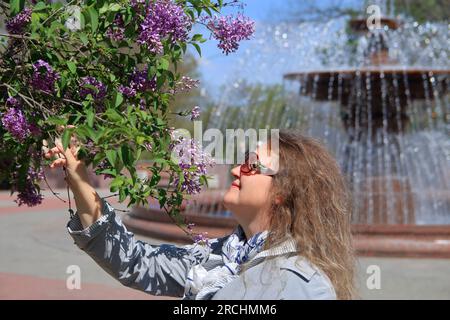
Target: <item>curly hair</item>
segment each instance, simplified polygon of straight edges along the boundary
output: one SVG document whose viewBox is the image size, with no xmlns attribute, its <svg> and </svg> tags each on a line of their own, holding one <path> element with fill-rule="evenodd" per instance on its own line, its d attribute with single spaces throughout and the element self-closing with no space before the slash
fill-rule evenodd
<svg viewBox="0 0 450 320">
<path fill-rule="evenodd" d="M 355 263 L 351 232 L 351 200 L 345 179 L 335 159 L 319 141 L 302 135 L 294 131 L 281 131 L 279 133 L 279 171 L 273 178 L 271 197 L 269 201 L 269 234 L 266 244 L 266 249 L 278 244 L 284 240 L 287 234 L 293 237 L 297 244 L 298 254 L 306 258 L 326 274 L 333 285 L 338 299 L 350 299 L 354 297 L 354 283 Z"/>
</svg>

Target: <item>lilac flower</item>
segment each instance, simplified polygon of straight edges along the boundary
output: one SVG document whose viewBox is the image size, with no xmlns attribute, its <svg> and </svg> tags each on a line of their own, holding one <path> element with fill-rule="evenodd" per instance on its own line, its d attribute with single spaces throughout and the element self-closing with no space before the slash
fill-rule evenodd
<svg viewBox="0 0 450 320">
<path fill-rule="evenodd" d="M 195 223 L 189 223 L 188 225 L 187 223 L 187 228 L 189 232 L 192 232 L 195 225 Z"/>
<path fill-rule="evenodd" d="M 140 26 L 138 39 L 138 43 L 142 45 L 146 45 L 149 51 L 158 54 L 163 52 L 162 40 L 169 38 L 173 44 L 177 41 L 184 41 L 188 38 L 188 33 L 191 28 L 192 24 L 189 17 L 184 11 L 182 7 L 176 4 L 171 0 L 159 0 L 154 3 L 152 2 L 147 6 L 144 20 Z"/>
<path fill-rule="evenodd" d="M 22 11 L 12 18 L 7 21 L 6 26 L 7 31 L 11 34 L 19 34 L 23 33 L 24 30 L 27 25 L 31 20 L 32 10 L 33 9 L 28 7 L 23 9 L 23 11 Z"/>
<path fill-rule="evenodd" d="M 119 14 L 118 14 L 113 22 L 113 25 L 107 29 L 106 33 L 106 37 L 107 35 L 111 40 L 116 41 L 120 41 L 124 39 L 124 35 L 125 31 L 123 17 Z"/>
<path fill-rule="evenodd" d="M 130 87 L 126 86 L 120 85 L 118 89 L 119 92 L 123 95 L 129 97 L 134 97 L 136 94 L 136 90 Z"/>
<path fill-rule="evenodd" d="M 37 136 L 41 134 L 41 130 L 36 124 L 28 122 L 22 110 L 22 106 L 21 101 L 14 97 L 9 97 L 6 102 L 6 105 L 10 107 L 6 113 L 2 117 L 2 123 L 6 130 L 20 142 L 24 141 L 28 136 L 32 135 Z"/>
<path fill-rule="evenodd" d="M 130 0 L 130 3 L 131 7 L 137 11 L 144 3 L 145 5 L 146 0 Z"/>
<path fill-rule="evenodd" d="M 195 243 L 202 244 L 203 244 L 209 245 L 209 240 L 207 236 L 208 233 L 206 232 L 204 232 L 200 234 L 195 234 L 193 239 Z"/>
<path fill-rule="evenodd" d="M 23 112 L 17 107 L 13 107 L 8 109 L 8 110 L 2 117 L 2 124 L 7 131 L 20 142 L 23 142 L 30 134 L 30 126 Z"/>
<path fill-rule="evenodd" d="M 186 192 L 188 194 L 195 194 L 201 192 L 201 187 L 200 176 L 207 174 L 207 167 L 213 166 L 214 162 L 209 155 L 205 154 L 198 143 L 193 139 L 188 139 L 181 137 L 171 145 L 171 148 L 173 157 L 177 159 L 178 165 L 182 170 L 183 178 L 184 178 L 180 188 L 182 192 Z M 174 180 L 174 185 L 178 185 L 180 180 L 178 176 Z"/>
<path fill-rule="evenodd" d="M 34 182 L 36 180 L 38 180 L 39 181 L 44 179 L 44 172 L 42 168 L 40 168 L 37 170 L 34 169 L 30 167 L 29 169 L 28 167 L 28 179 Z"/>
<path fill-rule="evenodd" d="M 190 116 L 191 121 L 193 121 L 199 118 L 200 116 L 200 108 L 199 106 L 195 106 L 191 111 L 191 118 Z"/>
<path fill-rule="evenodd" d="M 20 107 L 22 106 L 20 102 L 17 98 L 13 97 L 8 97 L 7 102 L 6 100 L 7 104 L 8 105 L 14 107 Z"/>
<path fill-rule="evenodd" d="M 145 143 L 143 144 L 146 150 L 150 152 L 152 152 L 153 149 L 151 144 L 147 142 L 148 143 Z"/>
<path fill-rule="evenodd" d="M 54 88 L 55 83 L 60 77 L 58 73 L 54 71 L 52 67 L 45 61 L 40 59 L 36 62 L 33 66 L 34 73 L 33 73 L 31 81 L 31 85 L 37 90 L 41 90 L 48 93 L 53 93 L 55 86 Z"/>
<path fill-rule="evenodd" d="M 148 68 L 147 66 L 141 71 L 135 70 L 131 78 L 130 86 L 140 92 L 144 92 L 149 90 L 154 91 L 155 91 L 156 87 L 156 77 L 151 78 L 153 79 L 148 79 Z"/>
<path fill-rule="evenodd" d="M 253 21 L 239 13 L 235 19 L 232 15 L 221 17 L 215 16 L 212 18 L 208 17 L 202 18 L 202 21 L 207 23 L 207 27 L 212 32 L 215 39 L 219 41 L 218 47 L 227 55 L 235 51 L 239 48 L 239 42 L 243 40 L 249 40 L 255 30 Z"/>
<path fill-rule="evenodd" d="M 39 194 L 33 183 L 27 182 L 27 183 L 23 191 L 19 192 L 19 193 L 16 200 L 13 200 L 20 206 L 24 204 L 28 205 L 30 207 L 38 205 L 42 203 L 43 197 L 41 194 Z"/>
<path fill-rule="evenodd" d="M 156 77 L 151 78 L 153 79 L 148 79 L 148 68 L 146 67 L 141 71 L 135 70 L 130 78 L 130 82 L 128 86 L 120 85 L 118 90 L 124 95 L 128 97 L 134 97 L 138 92 L 155 91 L 156 89 Z"/>
<path fill-rule="evenodd" d="M 96 102 L 100 102 L 105 98 L 107 93 L 107 89 L 105 85 L 101 82 L 93 77 L 89 76 L 85 77 L 83 77 L 80 84 L 81 88 L 79 93 L 81 98 L 85 98 L 90 93 Z M 85 87 L 86 85 L 90 85 L 96 88 L 97 90 L 87 87 Z"/>
<path fill-rule="evenodd" d="M 139 103 L 139 107 L 141 111 L 142 110 L 145 111 L 146 109 L 146 102 L 144 98 L 141 98 Z"/>
<path fill-rule="evenodd" d="M 44 179 L 44 174 L 42 168 L 36 171 L 35 169 L 29 167 L 27 179 L 25 185 L 22 190 L 20 190 L 16 200 L 13 200 L 20 206 L 25 204 L 30 207 L 38 205 L 42 203 L 43 197 L 39 192 L 34 184 L 36 180 L 40 180 Z"/>
<path fill-rule="evenodd" d="M 88 152 L 88 156 L 93 159 L 96 155 L 98 152 L 97 148 L 96 148 L 94 143 L 92 139 L 91 138 L 87 138 L 85 145 L 85 147 Z"/>
<path fill-rule="evenodd" d="M 106 159 L 102 161 L 97 165 L 97 170 L 103 170 L 108 169 L 110 168 L 109 163 Z M 103 173 L 104 180 L 108 178 L 114 178 L 114 176 L 109 174 Z"/>
<path fill-rule="evenodd" d="M 174 90 L 172 93 L 184 93 L 188 92 L 194 88 L 197 88 L 200 82 L 199 80 L 195 80 L 189 77 L 185 76 L 184 76 L 179 80 L 181 81 L 177 82 Z"/>
</svg>

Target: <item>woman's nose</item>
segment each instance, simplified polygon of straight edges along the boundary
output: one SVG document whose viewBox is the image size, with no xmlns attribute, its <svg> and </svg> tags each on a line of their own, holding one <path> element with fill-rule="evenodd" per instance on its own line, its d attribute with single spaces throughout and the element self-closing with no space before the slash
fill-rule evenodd
<svg viewBox="0 0 450 320">
<path fill-rule="evenodd" d="M 231 174 L 236 177 L 239 178 L 240 176 L 240 165 L 238 165 L 231 169 Z"/>
</svg>

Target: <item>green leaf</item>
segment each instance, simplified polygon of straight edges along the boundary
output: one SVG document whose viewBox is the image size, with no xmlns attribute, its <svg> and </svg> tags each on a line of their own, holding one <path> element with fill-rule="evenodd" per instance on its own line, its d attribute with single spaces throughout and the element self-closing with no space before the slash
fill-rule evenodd
<svg viewBox="0 0 450 320">
<path fill-rule="evenodd" d="M 121 9 L 121 5 L 116 3 L 112 4 L 110 4 L 109 10 L 115 12 L 115 11 L 119 11 Z"/>
<path fill-rule="evenodd" d="M 93 127 L 94 117 L 94 113 L 92 108 L 90 108 L 87 110 L 86 119 L 87 117 L 87 122 L 89 127 Z"/>
<path fill-rule="evenodd" d="M 65 118 L 51 116 L 47 118 L 46 121 L 48 124 L 61 125 L 66 125 L 67 121 Z"/>
<path fill-rule="evenodd" d="M 75 63 L 71 61 L 69 61 L 68 60 L 67 65 L 70 71 L 74 74 L 76 74 L 76 72 L 77 68 Z"/>
<path fill-rule="evenodd" d="M 96 31 L 98 27 L 99 22 L 98 21 L 98 13 L 95 8 L 92 7 L 88 9 L 88 11 L 89 15 L 91 24 L 91 28 L 93 32 L 97 32 Z"/>
<path fill-rule="evenodd" d="M 117 155 L 117 151 L 115 150 L 107 150 L 106 153 L 107 158 L 111 165 L 114 166 L 116 165 Z"/>
<path fill-rule="evenodd" d="M 127 196 L 127 189 L 120 189 L 119 192 L 119 202 L 123 202 Z"/>
<path fill-rule="evenodd" d="M 130 147 L 127 145 L 122 145 L 119 151 L 119 156 L 123 162 L 125 166 L 130 167 L 134 165 L 134 160 Z"/>
<path fill-rule="evenodd" d="M 22 10 L 24 6 L 25 0 L 11 0 L 10 2 L 10 6 L 11 16 L 13 16 L 17 14 Z"/>
<path fill-rule="evenodd" d="M 38 2 L 33 8 L 33 12 L 35 12 L 46 9 L 47 8 L 47 4 L 44 2 Z"/>
<path fill-rule="evenodd" d="M 123 98 L 122 94 L 120 92 L 116 92 L 114 102 L 114 106 L 117 107 L 122 103 L 124 99 Z"/>
<path fill-rule="evenodd" d="M 112 109 L 107 109 L 105 113 L 105 114 L 108 118 L 110 120 L 114 122 L 120 122 L 122 119 L 122 117 L 116 110 Z"/>
<path fill-rule="evenodd" d="M 80 33 L 79 36 L 80 40 L 82 41 L 83 45 L 87 45 L 89 42 L 87 35 L 84 33 Z"/>
<path fill-rule="evenodd" d="M 142 145 L 144 143 L 145 139 L 145 137 L 143 136 L 137 136 L 136 139 L 136 144 L 138 145 Z"/>
<path fill-rule="evenodd" d="M 120 186 L 122 186 L 124 183 L 123 177 L 122 176 L 118 176 L 111 182 L 110 187 L 110 192 L 116 192 Z"/>
<path fill-rule="evenodd" d="M 74 129 L 72 128 L 66 128 L 63 133 L 62 138 L 62 142 L 64 150 L 66 150 L 68 147 L 70 143 L 70 140 L 72 133 Z"/>
<path fill-rule="evenodd" d="M 168 70 L 169 66 L 169 61 L 164 58 L 160 58 L 159 63 L 159 69 L 166 70 Z"/>
<path fill-rule="evenodd" d="M 204 39 L 202 34 L 196 34 L 192 37 L 192 41 L 194 42 L 198 42 L 202 43 L 206 41 L 206 39 Z"/>
<path fill-rule="evenodd" d="M 202 56 L 200 55 L 202 55 L 200 46 L 196 43 L 191 43 L 197 51 L 200 57 Z"/>
<path fill-rule="evenodd" d="M 109 8 L 110 4 L 109 6 L 106 2 L 99 10 L 99 14 L 102 15 L 109 10 Z"/>
</svg>

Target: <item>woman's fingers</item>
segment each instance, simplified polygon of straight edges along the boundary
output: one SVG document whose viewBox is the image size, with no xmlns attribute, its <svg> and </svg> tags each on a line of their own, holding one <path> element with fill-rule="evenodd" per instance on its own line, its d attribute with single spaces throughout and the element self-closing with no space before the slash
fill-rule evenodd
<svg viewBox="0 0 450 320">
<path fill-rule="evenodd" d="M 69 148 L 65 150 L 64 149 L 62 145 L 58 142 L 56 142 L 56 147 L 59 151 L 59 153 L 63 155 L 68 162 L 69 160 L 69 163 L 72 163 L 77 160 L 74 156 L 71 149 Z"/>
<path fill-rule="evenodd" d="M 66 164 L 66 160 L 64 159 L 58 159 L 54 161 L 53 161 L 51 165 L 50 164 L 50 168 L 61 167 L 65 166 Z"/>
<path fill-rule="evenodd" d="M 59 152 L 60 154 L 60 149 L 59 151 L 58 147 L 53 147 L 55 148 L 48 149 L 48 150 L 44 155 L 44 156 L 46 159 L 50 159 L 55 156 L 60 157 Z"/>
</svg>

